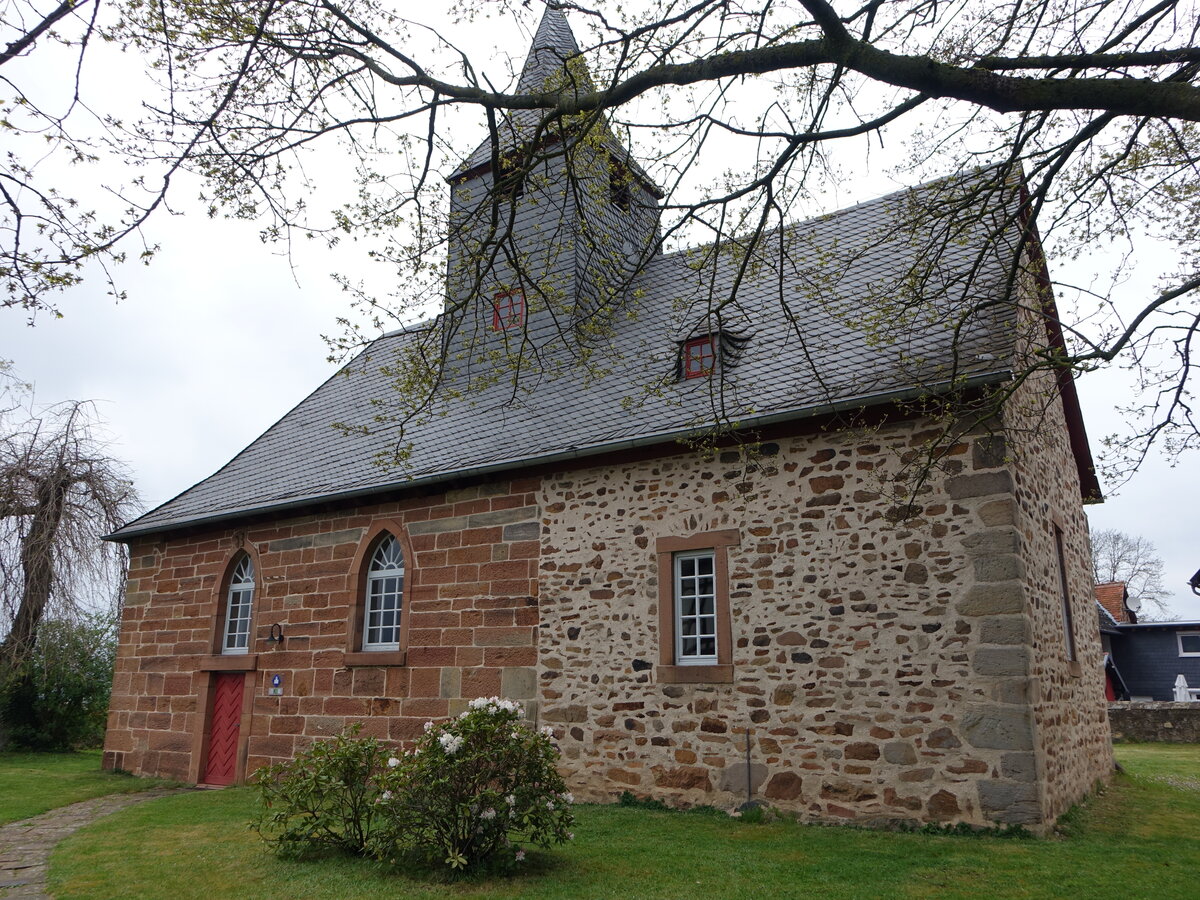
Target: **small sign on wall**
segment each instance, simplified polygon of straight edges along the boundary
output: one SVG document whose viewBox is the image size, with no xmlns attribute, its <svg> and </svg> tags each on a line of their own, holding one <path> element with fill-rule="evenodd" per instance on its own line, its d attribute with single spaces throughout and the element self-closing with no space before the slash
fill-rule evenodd
<svg viewBox="0 0 1200 900">
<path fill-rule="evenodd" d="M 271 677 L 270 685 L 268 691 L 268 696 L 282 696 L 283 692 L 283 679 L 281 675 L 276 674 Z"/>
</svg>

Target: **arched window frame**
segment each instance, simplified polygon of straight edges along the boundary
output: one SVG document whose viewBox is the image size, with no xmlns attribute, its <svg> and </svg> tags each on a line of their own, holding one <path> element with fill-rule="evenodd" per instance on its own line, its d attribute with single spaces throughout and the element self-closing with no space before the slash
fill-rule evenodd
<svg viewBox="0 0 1200 900">
<path fill-rule="evenodd" d="M 403 592 L 406 564 L 403 547 L 393 533 L 385 532 L 376 541 L 367 567 L 366 586 L 362 604 L 363 612 L 362 650 L 367 652 L 396 651 L 400 650 L 400 637 L 401 619 L 404 615 Z M 394 564 L 396 555 L 400 558 L 398 567 Z M 372 621 L 376 613 L 380 620 Z M 391 622 L 387 621 L 389 614 L 393 617 Z"/>
<path fill-rule="evenodd" d="M 258 570 L 255 559 L 242 549 L 231 558 L 226 570 L 219 630 L 219 654 L 225 656 L 245 655 L 251 652 L 254 638 L 254 620 Z"/>
<path fill-rule="evenodd" d="M 347 620 L 347 639 L 344 661 L 345 666 L 404 665 L 408 640 L 411 600 L 415 579 L 414 564 L 415 556 L 405 528 L 398 521 L 387 519 L 374 522 L 366 531 L 352 562 L 350 588 L 353 592 Z M 395 650 L 380 646 L 372 646 L 366 642 L 368 609 L 372 560 L 379 546 L 389 535 L 397 541 L 404 563 L 404 576 L 400 594 L 399 637 Z"/>
</svg>

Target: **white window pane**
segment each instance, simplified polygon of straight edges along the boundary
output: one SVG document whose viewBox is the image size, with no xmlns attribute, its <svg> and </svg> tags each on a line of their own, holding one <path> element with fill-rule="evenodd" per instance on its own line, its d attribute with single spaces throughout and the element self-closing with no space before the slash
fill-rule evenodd
<svg viewBox="0 0 1200 900">
<path fill-rule="evenodd" d="M 715 555 L 712 551 L 680 553 L 674 558 L 675 616 L 675 653 L 678 661 L 694 664 L 716 663 L 717 649 L 715 611 Z"/>
<path fill-rule="evenodd" d="M 231 575 L 226 600 L 224 634 L 222 644 L 222 651 L 228 653 L 243 653 L 249 648 L 249 637 L 252 614 L 254 583 L 254 567 L 250 558 L 244 554 L 237 562 Z"/>
</svg>

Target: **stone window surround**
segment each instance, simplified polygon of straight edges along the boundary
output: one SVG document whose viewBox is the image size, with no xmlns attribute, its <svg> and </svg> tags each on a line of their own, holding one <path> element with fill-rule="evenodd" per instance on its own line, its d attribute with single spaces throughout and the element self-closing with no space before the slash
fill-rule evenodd
<svg viewBox="0 0 1200 900">
<path fill-rule="evenodd" d="M 343 661 L 344 667 L 367 666 L 404 666 L 406 661 L 413 578 L 413 562 L 415 558 L 407 531 L 401 523 L 393 519 L 374 520 L 365 531 L 351 564 L 348 584 L 352 596 L 347 619 L 347 643 Z M 371 558 L 376 547 L 385 534 L 390 534 L 398 541 L 405 561 L 405 573 L 400 610 L 399 650 L 363 650 L 363 638 L 367 583 Z"/>
<path fill-rule="evenodd" d="M 1064 519 L 1056 513 L 1052 513 L 1050 517 L 1051 525 L 1051 539 L 1054 543 L 1055 563 L 1058 570 L 1061 589 L 1060 601 L 1063 623 L 1063 648 L 1070 676 L 1078 678 L 1082 677 L 1082 665 L 1078 657 L 1078 643 L 1075 633 L 1075 617 L 1071 608 L 1071 599 L 1066 566 L 1066 531 Z"/>
<path fill-rule="evenodd" d="M 658 538 L 655 545 L 658 567 L 659 664 L 655 675 L 659 684 L 685 683 L 733 683 L 732 637 L 729 583 L 728 547 L 740 545 L 740 532 L 737 528 L 694 533 L 686 537 L 672 536 Z M 716 665 L 677 665 L 675 657 L 674 553 L 694 550 L 712 550 L 714 555 L 715 588 L 716 594 L 717 660 Z"/>
<path fill-rule="evenodd" d="M 212 632 L 210 638 L 211 656 L 200 658 L 199 671 L 250 671 L 256 668 L 257 653 L 254 648 L 257 630 L 257 621 L 261 605 L 262 570 L 257 551 L 252 544 L 246 543 L 230 551 L 225 561 L 222 575 L 215 585 L 213 601 Z M 255 574 L 255 587 L 252 603 L 246 652 L 227 654 L 222 652 L 224 645 L 229 586 L 238 561 L 243 554 L 249 557 Z"/>
</svg>

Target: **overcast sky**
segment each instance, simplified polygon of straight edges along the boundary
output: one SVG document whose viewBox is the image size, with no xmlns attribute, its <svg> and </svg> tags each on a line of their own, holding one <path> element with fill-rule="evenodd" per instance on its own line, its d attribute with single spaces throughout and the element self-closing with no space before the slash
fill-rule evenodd
<svg viewBox="0 0 1200 900">
<path fill-rule="evenodd" d="M 335 318 L 346 313 L 347 298 L 327 276 L 332 265 L 347 267 L 348 255 L 333 263 L 327 255 L 309 247 L 289 262 L 259 242 L 255 226 L 191 215 L 155 219 L 149 235 L 165 249 L 149 268 L 127 264 L 119 276 L 130 298 L 116 304 L 95 281 L 61 298 L 62 320 L 45 316 L 27 328 L 23 311 L 0 309 L 0 359 L 11 359 L 20 378 L 35 383 L 38 401 L 96 399 L 110 430 L 114 455 L 129 463 L 146 508 L 158 505 L 216 470 L 334 372 L 322 334 L 337 332 Z M 1194 457 L 1181 460 L 1174 468 L 1155 456 L 1121 490 L 1087 512 L 1094 528 L 1113 528 L 1151 540 L 1162 558 L 1172 613 L 1179 618 L 1200 619 L 1200 598 L 1193 597 L 1185 582 L 1200 566 L 1200 485 Z M 1121 426 L 1113 407 L 1131 396 L 1131 382 L 1123 372 L 1091 374 L 1078 381 L 1086 422 L 1095 453 L 1101 437 Z M 836 198 L 835 206 L 860 200 L 895 186 L 878 176 Z M 484 133 L 481 126 L 459 141 L 464 156 Z M 1072 281 L 1088 279 L 1087 259 L 1066 271 Z M 1156 250 L 1147 244 L 1138 251 L 1152 261 Z M 1063 277 L 1063 263 L 1050 260 L 1054 275 Z M 490 40 L 477 31 L 472 37 L 477 46 Z M 508 69 L 502 61 L 496 65 L 501 82 Z M 1136 298 L 1138 284 L 1126 286 Z"/>
</svg>

